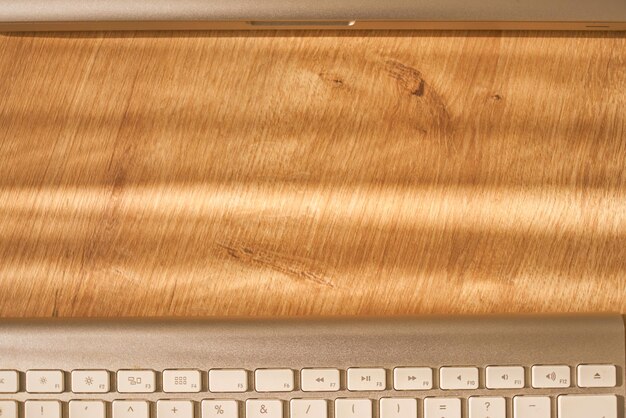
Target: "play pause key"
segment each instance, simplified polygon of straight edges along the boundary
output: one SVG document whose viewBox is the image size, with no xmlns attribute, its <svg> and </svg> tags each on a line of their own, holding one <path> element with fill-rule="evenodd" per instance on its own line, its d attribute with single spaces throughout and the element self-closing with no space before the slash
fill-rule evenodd
<svg viewBox="0 0 626 418">
<path fill-rule="evenodd" d="M 386 389 L 386 370 L 381 368 L 349 368 L 347 374 L 347 380 L 348 390 L 353 391 L 382 391 Z"/>
</svg>

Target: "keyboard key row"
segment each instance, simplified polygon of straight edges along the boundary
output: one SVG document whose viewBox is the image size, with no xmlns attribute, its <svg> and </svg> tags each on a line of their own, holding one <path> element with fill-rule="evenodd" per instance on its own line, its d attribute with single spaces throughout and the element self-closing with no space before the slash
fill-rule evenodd
<svg viewBox="0 0 626 418">
<path fill-rule="evenodd" d="M 423 416 L 419 411 L 417 398 L 382 398 L 379 403 L 379 418 L 386 418 L 456 418 L 462 418 L 462 400 L 458 398 L 426 398 L 423 402 Z M 245 418 L 328 418 L 330 401 L 321 399 L 294 399 L 290 401 L 288 415 L 283 401 L 274 399 L 253 399 L 245 402 Z M 557 398 L 558 418 L 591 418 L 595 417 L 618 418 L 618 398 L 614 395 L 565 395 Z M 553 418 L 551 397 L 538 396 L 518 396 L 513 399 L 513 418 Z M 507 418 L 506 409 L 506 399 L 502 397 L 471 397 L 468 401 L 468 418 Z M 374 418 L 374 401 L 367 399 L 337 399 L 334 403 L 334 418 Z M 196 409 L 194 401 L 184 400 L 161 400 L 156 402 L 156 418 L 196 418 Z M 239 402 L 232 400 L 203 400 L 200 406 L 201 418 L 240 418 Z M 69 418 L 107 418 L 107 404 L 103 401 L 90 401 L 77 400 L 69 402 Z M 58 401 L 26 401 L 24 406 L 25 418 L 63 418 L 63 404 Z M 112 403 L 112 418 L 150 418 L 150 402 L 119 400 Z M 18 403 L 14 401 L 0 401 L 0 417 L 5 418 L 18 418 Z"/>
<path fill-rule="evenodd" d="M 393 369 L 393 389 L 400 391 L 412 391 L 430 390 L 435 387 L 433 369 L 425 367 L 401 367 Z M 240 393 L 249 391 L 248 371 L 237 369 L 215 369 L 208 372 L 208 391 L 215 393 Z M 383 368 L 349 368 L 346 373 L 346 388 L 350 391 L 382 391 L 388 389 L 387 370 Z M 255 391 L 260 392 L 290 392 L 296 389 L 296 372 L 290 369 L 259 369 L 254 372 Z M 478 367 L 440 367 L 439 372 L 439 387 L 443 390 L 474 390 L 480 388 L 480 372 Z M 526 387 L 526 369 L 521 366 L 487 366 L 485 370 L 485 388 L 490 389 L 517 389 Z M 157 391 L 157 373 L 152 370 L 119 370 L 116 375 L 117 393 L 151 393 Z M 303 392 L 333 392 L 341 390 L 340 369 L 303 369 L 300 373 L 300 386 Z M 571 367 L 563 365 L 539 365 L 531 367 L 532 387 L 537 389 L 554 388 L 567 388 L 572 386 Z M 162 390 L 166 393 L 197 393 L 202 391 L 202 371 L 171 369 L 162 372 Z M 111 391 L 110 372 L 105 370 L 76 370 L 71 372 L 71 391 L 75 393 L 107 393 Z M 26 374 L 26 393 L 61 393 L 65 391 L 65 373 L 59 370 L 28 370 Z M 616 387 L 617 373 L 615 365 L 580 365 L 577 369 L 577 385 L 582 388 Z M 17 393 L 19 389 L 19 372 L 11 370 L 0 370 L 0 393 Z"/>
</svg>

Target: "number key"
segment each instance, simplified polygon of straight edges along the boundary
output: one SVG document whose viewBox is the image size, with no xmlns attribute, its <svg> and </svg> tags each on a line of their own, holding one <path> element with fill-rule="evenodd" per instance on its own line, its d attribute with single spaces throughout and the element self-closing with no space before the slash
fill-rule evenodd
<svg viewBox="0 0 626 418">
<path fill-rule="evenodd" d="M 326 400 L 312 399 L 293 399 L 290 404 L 290 418 L 328 418 L 328 405 Z"/>
<path fill-rule="evenodd" d="M 368 399 L 337 399 L 335 402 L 335 418 L 372 418 L 373 414 L 373 410 L 372 401 Z"/>
<path fill-rule="evenodd" d="M 461 418 L 461 400 L 457 398 L 426 398 L 424 401 L 424 418 Z"/>
<path fill-rule="evenodd" d="M 194 418 L 194 406 L 192 401 L 165 400 L 161 400 L 157 402 L 157 418 Z"/>
<path fill-rule="evenodd" d="M 202 418 L 239 418 L 239 406 L 237 401 L 231 400 L 203 400 L 202 403 Z"/>
<path fill-rule="evenodd" d="M 106 409 L 105 405 L 103 401 L 82 401 L 72 400 L 69 404 L 69 418 L 106 418 Z"/>
<path fill-rule="evenodd" d="M 384 398 L 380 400 L 380 418 L 416 418 L 418 414 L 417 411 L 417 400 L 408 398 Z"/>
<path fill-rule="evenodd" d="M 17 402 L 13 401 L 0 401 L 0 417 L 5 418 L 18 418 L 18 411 Z"/>
<path fill-rule="evenodd" d="M 246 400 L 246 418 L 283 418 L 283 405 L 282 401 L 278 400 L 255 400 Z"/>
<path fill-rule="evenodd" d="M 550 397 L 536 396 L 515 396 L 513 403 L 514 418 L 551 418 L 551 401 Z"/>
<path fill-rule="evenodd" d="M 469 400 L 469 418 L 506 418 L 506 400 L 502 397 L 471 397 Z"/>
<path fill-rule="evenodd" d="M 61 403 L 58 401 L 25 401 L 25 418 L 61 418 L 62 414 Z"/>
<path fill-rule="evenodd" d="M 112 405 L 112 418 L 149 418 L 150 414 L 150 410 L 149 403 L 145 401 L 135 401 L 115 400 Z"/>
</svg>

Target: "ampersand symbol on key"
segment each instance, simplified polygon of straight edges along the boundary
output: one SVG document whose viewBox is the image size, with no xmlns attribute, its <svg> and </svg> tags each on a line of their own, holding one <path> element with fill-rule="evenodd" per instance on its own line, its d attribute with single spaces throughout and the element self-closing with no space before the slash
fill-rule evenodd
<svg viewBox="0 0 626 418">
<path fill-rule="evenodd" d="M 266 406 L 266 405 L 262 404 L 264 405 L 261 405 L 260 409 L 260 413 L 263 414 L 267 414 L 268 412 Z"/>
</svg>

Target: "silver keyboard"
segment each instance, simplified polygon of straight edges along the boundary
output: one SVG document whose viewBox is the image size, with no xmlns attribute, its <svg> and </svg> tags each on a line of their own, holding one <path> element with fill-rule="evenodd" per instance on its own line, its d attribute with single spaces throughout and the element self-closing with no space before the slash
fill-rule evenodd
<svg viewBox="0 0 626 418">
<path fill-rule="evenodd" d="M 65 321 L 7 320 L 0 322 L 0 418 L 475 418 L 624 418 L 625 325 L 621 315 L 565 317 L 559 316 L 338 320 L 237 321 L 181 320 Z"/>
</svg>

